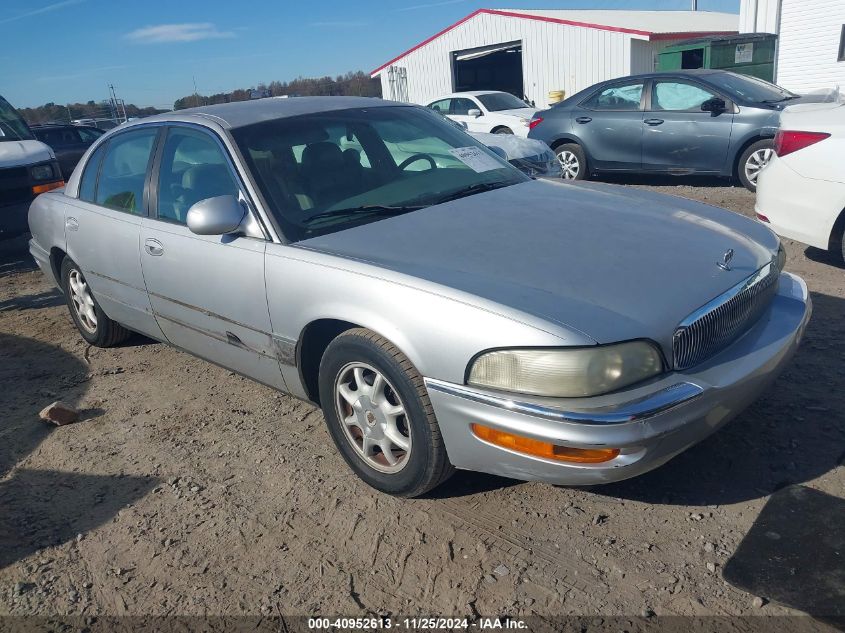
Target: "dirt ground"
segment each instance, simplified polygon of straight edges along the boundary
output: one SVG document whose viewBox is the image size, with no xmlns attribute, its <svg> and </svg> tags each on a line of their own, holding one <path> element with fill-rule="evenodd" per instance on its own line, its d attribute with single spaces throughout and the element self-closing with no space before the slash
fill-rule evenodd
<svg viewBox="0 0 845 633">
<path fill-rule="evenodd" d="M 841 512 L 845 495 L 845 379 L 845 271 L 821 252 L 787 241 L 788 270 L 802 275 L 812 291 L 815 312 L 802 347 L 790 367 L 758 402 L 722 431 L 656 471 L 628 482 L 589 489 L 571 489 L 461 472 L 427 499 L 399 500 L 375 492 L 354 478 L 332 445 L 319 410 L 168 347 L 137 336 L 118 349 L 87 348 L 73 326 L 61 296 L 48 285 L 19 240 L 0 249 L 0 615 L 57 615 L 362 614 L 528 615 L 532 614 L 705 615 L 823 614 L 825 594 L 838 589 L 811 583 L 824 531 L 825 511 Z M 800 525 L 804 535 L 782 539 L 783 547 L 805 562 L 791 567 L 792 581 L 769 572 L 752 537 L 765 506 L 788 489 L 797 495 L 819 493 L 822 511 L 770 516 L 767 520 Z M 751 214 L 754 195 L 723 183 L 668 180 L 641 185 Z M 38 410 L 58 398 L 84 410 L 83 422 L 55 429 L 38 420 Z M 730 560 L 753 570 L 751 585 L 726 580 Z M 844 576 L 842 558 L 832 572 Z M 766 527 L 769 539 L 782 536 Z"/>
</svg>

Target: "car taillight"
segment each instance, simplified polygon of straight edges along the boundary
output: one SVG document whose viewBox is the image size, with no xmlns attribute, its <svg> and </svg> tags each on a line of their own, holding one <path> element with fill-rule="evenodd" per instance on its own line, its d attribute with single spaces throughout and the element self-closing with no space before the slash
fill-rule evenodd
<svg viewBox="0 0 845 633">
<path fill-rule="evenodd" d="M 828 133 L 780 130 L 777 133 L 774 140 L 774 151 L 779 157 L 783 157 L 787 155 L 817 143 L 830 137 Z"/>
<path fill-rule="evenodd" d="M 528 125 L 529 129 L 533 129 L 539 125 L 544 119 L 541 117 L 534 117 L 536 118 L 532 118 Z"/>
</svg>

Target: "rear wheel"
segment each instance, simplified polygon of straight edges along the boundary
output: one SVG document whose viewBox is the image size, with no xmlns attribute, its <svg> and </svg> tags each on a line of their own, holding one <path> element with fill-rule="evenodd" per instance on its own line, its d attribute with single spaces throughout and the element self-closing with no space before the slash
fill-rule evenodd
<svg viewBox="0 0 845 633">
<path fill-rule="evenodd" d="M 422 378 L 407 358 L 388 341 L 366 329 L 353 329 L 342 334 L 329 345 L 321 361 L 319 375 L 320 399 L 329 431 L 338 449 L 352 470 L 369 485 L 383 492 L 404 497 L 420 496 L 445 481 L 453 472 Z"/>
<path fill-rule="evenodd" d="M 85 277 L 79 266 L 67 256 L 62 262 L 61 271 L 62 286 L 71 316 L 82 337 L 90 344 L 99 347 L 108 347 L 113 346 L 128 338 L 131 332 L 107 317 L 98 304 L 92 293 Z"/>
<path fill-rule="evenodd" d="M 772 158 L 774 151 L 773 139 L 765 139 L 756 142 L 749 146 L 743 153 L 738 161 L 737 176 L 742 185 L 752 192 L 756 192 L 757 182 L 759 174 Z"/>
<path fill-rule="evenodd" d="M 513 131 L 510 128 L 502 126 L 495 129 L 492 133 L 496 134 L 513 135 Z"/>
<path fill-rule="evenodd" d="M 562 169 L 562 178 L 569 180 L 584 180 L 589 178 L 589 174 L 586 156 L 580 145 L 574 143 L 570 143 L 559 146 L 554 150 Z"/>
</svg>

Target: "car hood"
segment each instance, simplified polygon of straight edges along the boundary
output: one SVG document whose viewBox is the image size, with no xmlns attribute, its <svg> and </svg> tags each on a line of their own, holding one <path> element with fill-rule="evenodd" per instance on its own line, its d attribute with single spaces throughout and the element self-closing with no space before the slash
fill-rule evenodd
<svg viewBox="0 0 845 633">
<path fill-rule="evenodd" d="M 639 338 L 653 339 L 670 351 L 672 334 L 680 321 L 769 262 L 777 251 L 778 240 L 769 229 L 734 213 L 676 197 L 610 185 L 533 181 L 467 197 L 399 216 L 299 242 L 297 246 L 355 259 L 432 282 L 500 304 L 503 314 L 525 313 L 577 330 L 601 344 Z M 717 266 L 728 249 L 735 250 L 729 272 Z"/>
<path fill-rule="evenodd" d="M 501 110 L 495 111 L 491 111 L 490 114 L 498 115 L 502 115 L 513 116 L 527 119 L 531 119 L 538 109 L 532 108 L 518 108 L 516 109 Z"/>
<path fill-rule="evenodd" d="M 40 141 L 34 140 L 12 141 L 7 140 L 5 141 L 0 141 L 0 168 L 23 166 L 45 161 L 52 160 L 54 157 L 52 150 L 46 145 Z"/>
</svg>

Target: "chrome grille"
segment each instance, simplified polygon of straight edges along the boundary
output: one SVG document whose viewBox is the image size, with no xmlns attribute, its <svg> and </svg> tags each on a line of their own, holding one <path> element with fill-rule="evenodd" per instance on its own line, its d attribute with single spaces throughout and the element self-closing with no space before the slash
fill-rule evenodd
<svg viewBox="0 0 845 633">
<path fill-rule="evenodd" d="M 674 366 L 678 371 L 695 366 L 723 349 L 736 339 L 756 322 L 769 305 L 777 292 L 780 270 L 773 261 L 745 280 L 696 311 L 682 322 L 674 333 L 673 342 Z"/>
</svg>

